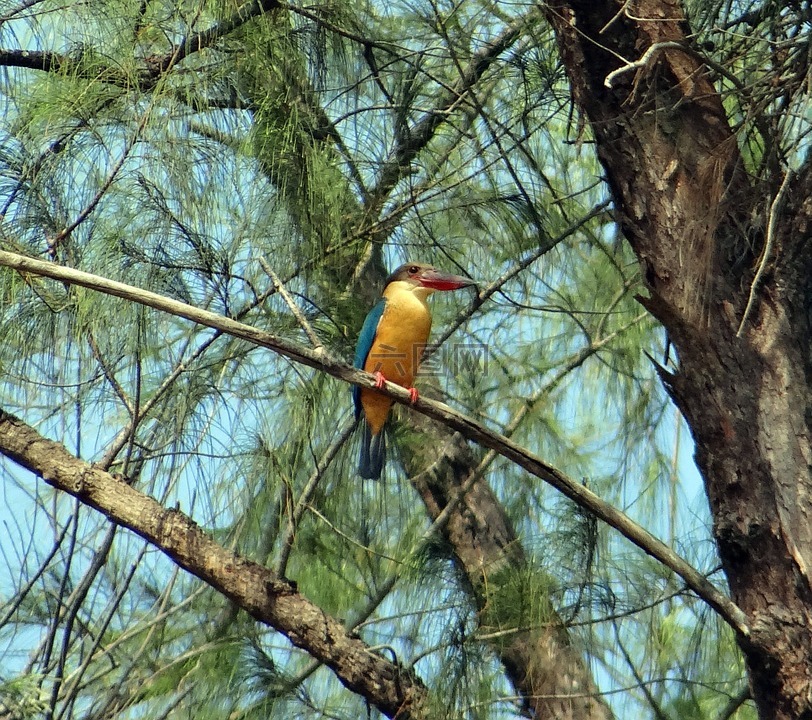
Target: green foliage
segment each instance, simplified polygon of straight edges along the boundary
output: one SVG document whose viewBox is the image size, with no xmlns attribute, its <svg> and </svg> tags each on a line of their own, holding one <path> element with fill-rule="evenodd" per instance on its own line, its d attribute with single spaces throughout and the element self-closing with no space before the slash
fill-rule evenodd
<svg viewBox="0 0 812 720">
<path fill-rule="evenodd" d="M 412 258 L 471 273 L 490 294 L 481 305 L 466 291 L 433 298 L 435 338 L 453 329 L 418 384 L 511 437 L 630 514 L 708 573 L 717 566 L 701 486 L 689 457 L 687 432 L 646 355 L 669 366 L 668 339 L 634 299 L 641 290 L 638 266 L 613 225 L 600 165 L 573 111 L 553 39 L 533 4 L 330 2 L 245 16 L 241 2 L 21 3 L 0 26 L 3 46 L 58 53 L 52 72 L 8 68 L 1 85 L 0 199 L 3 247 L 136 285 L 307 344 L 309 340 L 261 265 L 266 260 L 331 355 L 347 359 L 386 268 Z M 428 529 L 427 503 L 407 480 L 410 461 L 451 452 L 404 410 L 397 411 L 387 476 L 378 484 L 356 478 L 357 437 L 348 432 L 352 405 L 348 386 L 279 356 L 176 318 L 89 290 L 2 270 L 0 274 L 0 404 L 87 460 L 103 462 L 170 507 L 176 504 L 222 543 L 294 579 L 302 592 L 371 645 L 415 669 L 428 686 L 433 717 L 512 718 L 523 712 L 498 657 L 513 634 L 560 621 L 619 717 L 715 718 L 743 686 L 744 670 L 729 631 L 668 572 L 550 489 L 503 459 L 474 448 L 471 456 L 515 529 L 523 562 L 485 572 L 485 587 L 474 587 L 440 528 Z M 0 648 L 0 715 L 58 717 L 358 718 L 374 712 L 286 639 L 255 622 L 123 529 L 105 544 L 106 522 L 5 463 L 1 466 L 11 539 L 4 546 Z M 767 93 L 771 33 L 787 32 L 790 12 L 754 32 L 722 31 L 709 55 L 729 72 L 716 78 L 734 123 L 740 123 L 748 172 L 756 173 L 796 147 L 802 84 L 797 80 L 784 100 Z M 489 46 L 522 19 L 521 30 L 463 93 L 457 88 Z M 691 5 L 701 35 L 711 37 L 731 5 Z M 746 704 L 735 717 L 753 717 Z"/>
</svg>

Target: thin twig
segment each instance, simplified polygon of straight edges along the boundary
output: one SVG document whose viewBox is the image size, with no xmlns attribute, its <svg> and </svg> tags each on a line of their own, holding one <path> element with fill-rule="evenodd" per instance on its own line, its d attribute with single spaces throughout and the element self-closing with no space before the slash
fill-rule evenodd
<svg viewBox="0 0 812 720">
<path fill-rule="evenodd" d="M 73 518 L 69 518 L 56 540 L 52 549 L 42 562 L 36 572 L 20 590 L 15 592 L 14 599 L 4 610 L 4 614 L 0 620 L 0 628 L 3 628 L 17 611 L 24 601 L 31 590 L 48 568 L 48 566 L 61 548 L 61 544 L 73 522 Z"/>
<path fill-rule="evenodd" d="M 690 50 L 680 43 L 672 41 L 666 41 L 652 44 L 638 60 L 629 62 L 625 65 L 612 71 L 606 77 L 603 84 L 608 88 L 612 88 L 617 77 L 628 72 L 648 67 L 660 53 L 666 50 L 678 50 L 689 54 L 693 54 Z"/>
<path fill-rule="evenodd" d="M 737 338 L 742 336 L 744 327 L 751 313 L 768 263 L 771 258 L 779 215 L 781 211 L 790 182 L 794 174 L 792 170 L 788 168 L 781 185 L 770 207 L 765 245 L 761 257 L 758 269 L 751 285 L 747 304 L 736 334 Z"/>
<path fill-rule="evenodd" d="M 281 577 L 285 577 L 288 561 L 295 540 L 297 528 L 302 516 L 309 505 L 310 500 L 318 485 L 326 469 L 352 434 L 355 427 L 355 422 L 348 422 L 324 453 L 317 466 L 303 489 L 289 518 L 288 530 L 283 540 L 277 570 L 277 574 Z"/>
<path fill-rule="evenodd" d="M 58 246 L 81 224 L 91 215 L 109 190 L 134 148 L 146 126 L 151 115 L 152 105 L 150 105 L 143 114 L 131 137 L 127 142 L 121 155 L 114 165 L 106 178 L 95 195 L 70 224 L 65 227 L 54 237 L 48 240 L 48 253 L 54 255 Z"/>
<path fill-rule="evenodd" d="M 617 77 L 630 71 L 644 68 L 650 66 L 657 55 L 666 50 L 678 50 L 692 57 L 732 83 L 738 90 L 743 88 L 742 82 L 728 69 L 721 64 L 682 43 L 673 41 L 666 41 L 652 44 L 637 61 L 631 61 L 609 73 L 603 83 L 608 88 L 612 88 Z"/>
<path fill-rule="evenodd" d="M 285 301 L 297 321 L 304 331 L 314 348 L 318 352 L 325 352 L 324 346 L 318 337 L 307 319 L 296 304 L 279 277 L 264 258 L 260 256 L 259 263 L 263 270 L 270 278 L 275 288 Z"/>
</svg>

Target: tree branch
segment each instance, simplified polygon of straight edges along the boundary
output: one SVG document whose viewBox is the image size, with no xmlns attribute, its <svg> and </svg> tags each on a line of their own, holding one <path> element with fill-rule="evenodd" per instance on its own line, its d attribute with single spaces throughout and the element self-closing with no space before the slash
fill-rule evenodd
<svg viewBox="0 0 812 720">
<path fill-rule="evenodd" d="M 151 74 L 156 77 L 162 74 L 191 54 L 212 46 L 215 42 L 229 34 L 252 19 L 272 10 L 281 8 L 277 0 L 255 0 L 246 6 L 239 9 L 227 19 L 205 30 L 187 36 L 167 54 L 151 65 Z"/>
<path fill-rule="evenodd" d="M 519 445 L 442 403 L 421 397 L 413 404 L 409 391 L 399 385 L 387 381 L 384 387 L 385 393 L 397 401 L 457 431 L 465 438 L 495 451 L 555 488 L 563 494 L 617 530 L 638 547 L 680 576 L 689 588 L 712 607 L 742 638 L 750 635 L 747 618 L 742 610 L 717 588 L 701 573 L 665 544 L 619 510 L 579 483 Z M 129 285 L 88 273 L 0 250 L 0 265 L 25 273 L 48 277 L 125 299 L 193 321 L 267 348 L 284 356 L 347 382 L 371 389 L 376 388 L 376 377 L 330 358 L 324 354 L 217 314 Z"/>
<path fill-rule="evenodd" d="M 76 66 L 76 60 L 68 55 L 49 51 L 33 50 L 0 50 L 0 66 L 7 67 L 18 67 L 49 72 L 57 72 L 68 66 Z"/>
<path fill-rule="evenodd" d="M 409 130 L 406 140 L 395 147 L 389 158 L 382 167 L 377 185 L 371 194 L 380 204 L 392 189 L 407 172 L 413 160 L 434 136 L 438 128 L 446 122 L 451 111 L 462 102 L 468 93 L 491 66 L 521 35 L 526 26 L 538 16 L 538 10 L 533 10 L 507 26 L 500 35 L 474 53 L 460 73 L 459 79 L 440 96 L 433 110 L 429 112 Z"/>
<path fill-rule="evenodd" d="M 139 69 L 137 83 L 140 90 L 149 90 L 154 86 L 158 78 L 187 57 L 214 44 L 251 20 L 272 10 L 282 8 L 278 0 L 255 0 L 236 11 L 228 18 L 204 30 L 189 34 L 163 55 L 148 58 L 146 67 Z M 100 68 L 97 64 L 86 67 L 80 54 L 74 55 L 44 50 L 0 50 L 0 66 L 19 67 L 47 72 L 60 72 L 64 71 L 99 80 L 115 86 L 132 89 L 133 77 L 111 66 Z"/>
<path fill-rule="evenodd" d="M 413 718 L 425 696 L 425 686 L 411 671 L 376 654 L 363 641 L 350 635 L 343 625 L 297 591 L 294 585 L 266 568 L 224 549 L 208 536 L 187 516 L 178 510 L 166 508 L 120 479 L 71 455 L 62 445 L 43 437 L 20 419 L 0 409 L 0 445 L 2 453 L 55 488 L 71 495 L 100 512 L 117 524 L 128 528 L 165 553 L 173 562 L 207 583 L 257 619 L 284 634 L 291 642 L 331 668 L 346 687 L 366 698 L 388 717 Z"/>
</svg>

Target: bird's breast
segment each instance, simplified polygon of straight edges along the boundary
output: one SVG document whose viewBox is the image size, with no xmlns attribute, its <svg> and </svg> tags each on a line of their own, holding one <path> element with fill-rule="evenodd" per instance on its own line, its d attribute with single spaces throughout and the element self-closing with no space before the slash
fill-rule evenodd
<svg viewBox="0 0 812 720">
<path fill-rule="evenodd" d="M 411 386 L 416 373 L 431 330 L 431 316 L 426 302 L 407 292 L 401 292 L 388 297 L 384 312 L 379 323 L 376 336 L 366 362 L 365 370 L 369 372 L 380 372 L 389 380 L 407 387 Z"/>
</svg>

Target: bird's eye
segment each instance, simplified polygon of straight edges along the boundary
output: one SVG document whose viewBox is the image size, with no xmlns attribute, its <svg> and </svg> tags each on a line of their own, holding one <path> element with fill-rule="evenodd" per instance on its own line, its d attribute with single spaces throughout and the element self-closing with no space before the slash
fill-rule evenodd
<svg viewBox="0 0 812 720">
<path fill-rule="evenodd" d="M 419 267 L 414 265 L 408 268 L 408 271 L 410 275 L 414 275 L 418 273 L 419 271 Z"/>
</svg>

